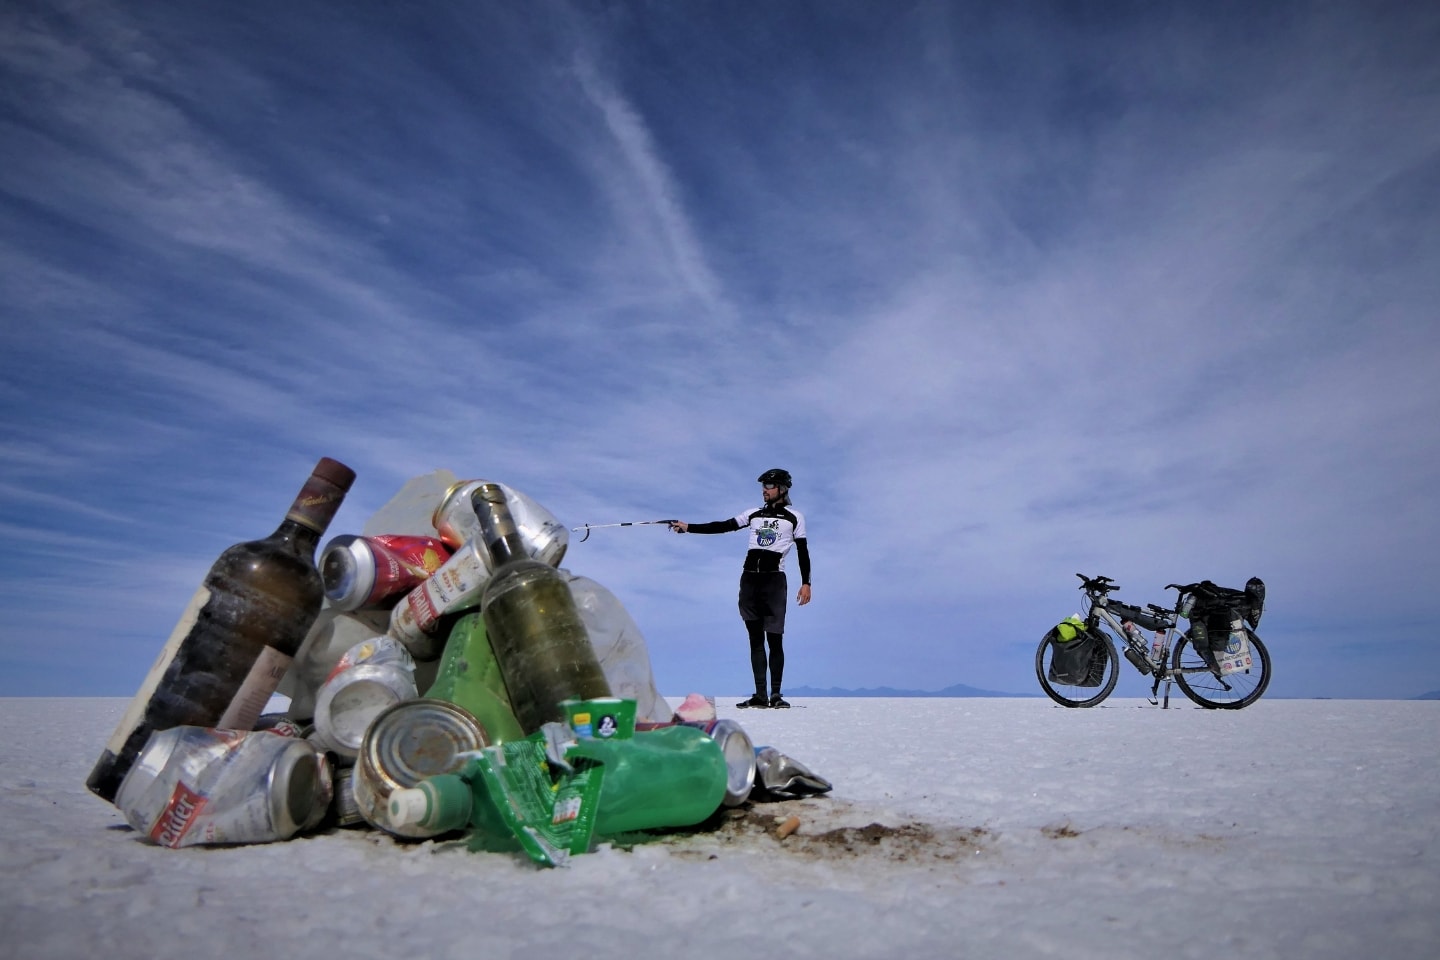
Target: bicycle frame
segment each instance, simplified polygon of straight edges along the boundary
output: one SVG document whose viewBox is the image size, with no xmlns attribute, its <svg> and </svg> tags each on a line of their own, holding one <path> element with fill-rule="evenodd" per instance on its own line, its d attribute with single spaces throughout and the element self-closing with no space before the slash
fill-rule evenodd
<svg viewBox="0 0 1440 960">
<path fill-rule="evenodd" d="M 1124 656 L 1138 672 L 1155 677 L 1149 700 L 1153 706 L 1157 704 L 1160 683 L 1165 682 L 1163 707 L 1168 709 L 1171 686 L 1174 682 L 1174 671 L 1170 663 L 1170 653 L 1177 638 L 1183 631 L 1177 630 L 1180 607 L 1185 595 L 1182 593 L 1174 610 L 1166 611 L 1151 604 L 1147 613 L 1127 604 L 1120 604 L 1128 611 L 1134 610 L 1147 617 L 1156 624 L 1151 641 L 1147 643 L 1142 628 L 1134 620 L 1122 617 L 1110 608 L 1111 600 L 1103 593 L 1097 596 L 1089 596 L 1090 609 L 1086 618 L 1087 629 L 1098 628 L 1101 622 L 1110 628 L 1113 640 L 1118 638 Z M 1126 622 L 1134 626 L 1134 632 L 1125 629 Z M 1203 672 L 1193 670 L 1181 672 Z"/>
</svg>

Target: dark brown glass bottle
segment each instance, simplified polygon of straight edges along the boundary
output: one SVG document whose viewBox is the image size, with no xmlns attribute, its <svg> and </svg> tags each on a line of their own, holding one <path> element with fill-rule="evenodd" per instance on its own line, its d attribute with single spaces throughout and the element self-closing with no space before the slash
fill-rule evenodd
<svg viewBox="0 0 1440 960">
<path fill-rule="evenodd" d="M 353 470 L 337 461 L 322 457 L 274 534 L 263 539 L 234 545 L 220 555 L 186 609 L 86 781 L 89 790 L 113 803 L 122 781 L 153 732 L 183 725 L 251 730 L 321 610 L 324 590 L 315 562 L 316 547 L 355 478 Z"/>
<path fill-rule="evenodd" d="M 549 564 L 530 558 L 499 485 L 485 483 L 472 494 L 493 569 L 481 596 L 482 619 L 516 719 L 526 736 L 535 732 L 547 721 L 564 721 L 563 700 L 610 697 L 610 689 L 564 576 Z"/>
</svg>

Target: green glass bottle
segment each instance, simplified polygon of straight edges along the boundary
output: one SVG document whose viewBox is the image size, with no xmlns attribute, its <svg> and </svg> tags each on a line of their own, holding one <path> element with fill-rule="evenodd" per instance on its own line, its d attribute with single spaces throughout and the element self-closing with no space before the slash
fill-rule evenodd
<svg viewBox="0 0 1440 960">
<path fill-rule="evenodd" d="M 486 482 L 471 496 L 491 559 L 492 574 L 482 593 L 481 608 L 485 627 L 516 718 L 524 735 L 535 733 L 544 723 L 566 719 L 560 702 L 571 698 L 583 700 L 612 695 L 566 580 L 555 567 L 529 557 L 499 485 Z"/>
</svg>

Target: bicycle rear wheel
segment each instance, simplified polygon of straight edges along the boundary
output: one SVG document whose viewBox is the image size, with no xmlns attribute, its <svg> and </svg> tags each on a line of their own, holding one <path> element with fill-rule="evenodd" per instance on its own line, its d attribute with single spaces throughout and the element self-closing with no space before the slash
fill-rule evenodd
<svg viewBox="0 0 1440 960">
<path fill-rule="evenodd" d="M 1103 668 L 1097 663 L 1091 676 L 1099 675 L 1099 684 L 1090 686 L 1062 683 L 1049 679 L 1051 665 L 1055 650 L 1055 641 L 1048 633 L 1037 649 L 1035 663 L 1037 677 L 1044 692 L 1055 702 L 1067 707 L 1077 708 L 1097 706 L 1112 693 L 1118 680 L 1119 660 L 1114 644 L 1108 635 L 1099 630 L 1103 642 L 1095 656 L 1104 658 Z"/>
<path fill-rule="evenodd" d="M 1253 658 L 1251 669 L 1217 678 L 1205 657 L 1195 649 L 1189 630 L 1182 636 L 1174 649 L 1172 675 L 1182 691 L 1188 698 L 1202 707 L 1214 709 L 1241 709 L 1258 700 L 1267 689 L 1271 674 L 1271 661 L 1267 649 L 1255 633 L 1245 627 Z"/>
</svg>

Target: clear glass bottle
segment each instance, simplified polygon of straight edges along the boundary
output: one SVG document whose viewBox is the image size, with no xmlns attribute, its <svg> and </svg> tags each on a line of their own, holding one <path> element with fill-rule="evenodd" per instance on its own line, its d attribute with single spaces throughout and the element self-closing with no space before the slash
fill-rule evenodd
<svg viewBox="0 0 1440 960">
<path fill-rule="evenodd" d="M 123 780 L 153 732 L 183 725 L 249 731 L 275 690 L 320 611 L 325 593 L 315 562 L 316 547 L 352 483 L 356 474 L 340 462 L 322 457 L 276 530 L 267 538 L 233 545 L 220 555 L 191 600 L 87 779 L 87 788 L 112 803 Z"/>
<path fill-rule="evenodd" d="M 499 484 L 487 483 L 474 490 L 473 501 L 491 559 L 492 573 L 482 592 L 481 607 L 485 628 L 517 721 L 527 737 L 548 721 L 564 721 L 563 700 L 611 697 L 611 692 L 565 578 L 555 567 L 529 557 Z"/>
</svg>

